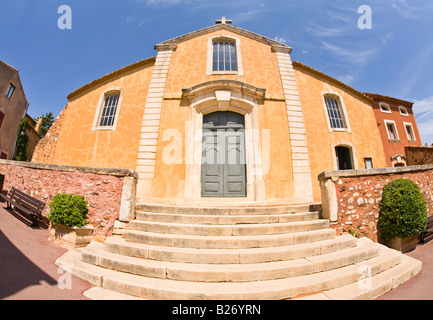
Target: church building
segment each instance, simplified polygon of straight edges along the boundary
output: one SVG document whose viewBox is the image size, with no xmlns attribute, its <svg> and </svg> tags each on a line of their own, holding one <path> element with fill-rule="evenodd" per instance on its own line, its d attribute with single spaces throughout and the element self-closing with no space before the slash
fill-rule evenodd
<svg viewBox="0 0 433 320">
<path fill-rule="evenodd" d="M 138 62 L 106 75 L 68 94 L 68 103 L 55 122 L 49 133 L 39 144 L 31 162 L 79 166 L 134 169 L 138 174 L 137 203 L 184 204 L 224 204 L 275 205 L 317 203 L 321 201 L 318 175 L 326 170 L 380 168 L 387 166 L 383 145 L 373 107 L 373 98 L 317 70 L 291 59 L 292 48 L 276 41 L 235 26 L 224 18 L 212 26 L 173 38 L 155 46 L 156 56 Z"/>
</svg>

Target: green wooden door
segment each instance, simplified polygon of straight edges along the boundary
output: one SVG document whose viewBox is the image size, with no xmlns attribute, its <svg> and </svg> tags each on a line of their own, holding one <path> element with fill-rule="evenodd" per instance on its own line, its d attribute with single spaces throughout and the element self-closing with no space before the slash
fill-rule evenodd
<svg viewBox="0 0 433 320">
<path fill-rule="evenodd" d="M 239 114 L 231 112 L 215 112 L 204 117 L 203 132 L 203 144 L 201 180 L 203 197 L 246 197 L 246 168 L 245 145 L 245 136 L 244 117 Z"/>
</svg>

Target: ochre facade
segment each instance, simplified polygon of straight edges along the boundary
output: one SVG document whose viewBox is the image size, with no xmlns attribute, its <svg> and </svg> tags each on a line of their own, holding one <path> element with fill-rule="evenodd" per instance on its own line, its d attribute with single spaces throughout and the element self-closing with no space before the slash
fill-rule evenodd
<svg viewBox="0 0 433 320">
<path fill-rule="evenodd" d="M 317 177 L 323 171 L 338 169 L 335 147 L 343 146 L 349 150 L 353 169 L 363 169 L 366 158 L 372 160 L 375 168 L 386 167 L 384 150 L 372 106 L 372 99 L 330 77 L 290 59 L 291 48 L 272 40 L 230 25 L 219 24 L 156 45 L 157 56 L 137 63 L 107 75 L 79 89 L 68 96 L 69 102 L 51 129 L 56 138 L 50 138 L 50 133 L 40 143 L 32 161 L 68 165 L 131 169 L 138 172 L 137 198 L 139 202 L 182 203 L 216 203 L 231 205 L 248 203 L 257 205 L 320 202 L 320 189 Z M 236 198 L 220 198 L 204 197 L 201 182 L 203 117 L 216 112 L 234 112 L 243 115 L 245 120 L 246 187 L 248 196 Z M 212 44 L 218 40 L 235 43 L 238 67 L 236 71 L 217 72 L 212 70 L 213 54 Z M 345 130 L 333 130 L 330 126 L 324 97 L 329 95 L 339 100 L 346 125 Z M 113 92 L 118 94 L 119 99 L 113 125 L 103 128 L 98 125 L 105 97 Z"/>
</svg>

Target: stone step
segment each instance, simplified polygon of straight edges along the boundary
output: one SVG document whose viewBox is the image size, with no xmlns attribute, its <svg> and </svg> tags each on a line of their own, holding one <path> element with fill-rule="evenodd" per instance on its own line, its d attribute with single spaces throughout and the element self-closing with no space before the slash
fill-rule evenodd
<svg viewBox="0 0 433 320">
<path fill-rule="evenodd" d="M 171 214 L 196 215 L 253 215 L 270 215 L 277 214 L 298 213 L 316 211 L 320 210 L 321 204 L 290 205 L 284 206 L 254 206 L 242 204 L 237 205 L 232 203 L 228 208 L 225 203 L 221 204 L 216 203 L 211 206 L 204 206 L 201 204 L 187 206 L 161 205 L 157 204 L 136 204 L 136 211 Z"/>
<path fill-rule="evenodd" d="M 126 240 L 133 242 L 144 243 L 149 245 L 171 247 L 206 249 L 235 249 L 258 248 L 285 246 L 306 243 L 314 242 L 336 238 L 335 231 L 329 228 L 309 231 L 280 234 L 243 236 L 210 236 L 188 235 L 166 234 L 133 230 L 126 231 Z"/>
<path fill-rule="evenodd" d="M 281 223 L 314 220 L 319 219 L 319 212 L 288 213 L 280 214 L 254 215 L 210 215 L 178 214 L 156 213 L 151 212 L 137 211 L 136 214 L 136 219 L 141 221 L 162 222 L 187 224 L 224 225 L 249 224 Z"/>
<path fill-rule="evenodd" d="M 364 239 L 359 241 L 356 247 L 319 256 L 303 258 L 285 261 L 245 264 L 201 264 L 181 263 L 151 260 L 115 254 L 104 251 L 103 244 L 95 242 L 85 248 L 82 252 L 82 261 L 105 268 L 152 278 L 198 282 L 247 282 L 280 279 L 300 276 L 339 268 L 375 257 L 380 253 L 379 247 L 369 240 Z"/>
<path fill-rule="evenodd" d="M 390 257 L 394 256 L 394 261 L 389 257 L 388 262 L 389 268 L 376 264 L 375 274 L 372 272 L 370 277 L 362 277 L 359 281 L 345 285 L 340 287 L 309 295 L 305 295 L 296 300 L 372 300 L 397 287 L 401 284 L 417 275 L 420 271 L 422 266 L 422 262 L 402 254 L 390 249 L 388 253 L 383 253 L 380 255 Z"/>
<path fill-rule="evenodd" d="M 78 269 L 80 276 L 85 279 L 89 278 L 94 281 L 100 283 L 103 288 L 120 293 L 148 299 L 169 300 L 203 300 L 207 299 L 220 300 L 276 300 L 293 298 L 313 292 L 326 292 L 344 286 L 355 283 L 361 278 L 367 263 L 372 259 L 371 265 L 384 264 L 389 266 L 399 262 L 393 256 L 383 255 L 351 265 L 327 271 L 296 277 L 272 280 L 234 283 L 234 282 L 217 283 L 197 282 L 191 282 L 145 277 L 102 268 L 80 261 L 78 252 L 74 257 L 64 255 L 57 263 L 68 263 L 75 274 Z M 375 276 L 383 268 L 375 267 L 371 269 L 371 275 Z M 399 275 L 400 280 L 408 276 Z M 410 273 L 417 271 L 412 268 Z M 401 269 L 405 269 L 404 264 Z"/>
<path fill-rule="evenodd" d="M 101 300 L 117 301 L 128 300 L 126 301 L 133 300 L 148 300 L 146 299 L 137 297 L 112 291 L 98 286 L 96 286 L 89 289 L 84 292 L 83 293 L 84 296 L 92 300 L 96 300 L 103 301 Z"/>
<path fill-rule="evenodd" d="M 316 220 L 302 221 L 294 222 L 240 225 L 211 225 L 193 224 L 171 223 L 155 222 L 134 220 L 130 222 L 129 226 L 130 230 L 167 234 L 184 235 L 207 236 L 236 236 L 259 235 L 268 235 L 310 231 L 327 228 L 329 227 L 329 220 L 325 220 L 318 219 Z"/>
<path fill-rule="evenodd" d="M 332 239 L 309 243 L 277 247 L 241 249 L 203 249 L 185 248 L 156 246 L 140 243 L 129 242 L 122 238 L 118 237 L 111 237 L 106 240 L 104 248 L 107 252 L 128 256 L 161 261 L 204 264 L 231 264 L 258 263 L 284 261 L 330 253 L 351 248 L 357 245 L 357 239 L 349 235 L 344 235 Z"/>
</svg>

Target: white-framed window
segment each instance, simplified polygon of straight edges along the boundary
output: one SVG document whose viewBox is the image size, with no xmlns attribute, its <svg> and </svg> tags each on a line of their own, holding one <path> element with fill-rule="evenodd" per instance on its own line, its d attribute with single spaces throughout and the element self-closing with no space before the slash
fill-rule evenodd
<svg viewBox="0 0 433 320">
<path fill-rule="evenodd" d="M 347 129 L 347 124 L 345 118 L 344 112 L 339 98 L 335 96 L 327 95 L 324 97 L 326 109 L 328 117 L 329 124 L 332 130 L 333 129 Z"/>
<path fill-rule="evenodd" d="M 385 103 L 379 103 L 379 105 L 381 112 L 386 113 L 391 113 L 391 109 L 389 105 Z"/>
<path fill-rule="evenodd" d="M 117 120 L 119 113 L 122 98 L 121 89 L 114 89 L 108 91 L 103 94 L 101 98 L 97 109 L 93 126 L 93 130 L 114 130 L 116 126 Z"/>
<path fill-rule="evenodd" d="M 399 137 L 396 125 L 394 121 L 389 120 L 385 120 L 384 122 L 388 137 L 390 141 L 395 141 L 399 140 Z"/>
<path fill-rule="evenodd" d="M 416 137 L 413 129 L 413 125 L 410 123 L 408 123 L 404 122 L 404 125 L 406 134 L 408 141 L 416 141 Z"/>
<path fill-rule="evenodd" d="M 236 37 L 221 35 L 208 38 L 207 75 L 230 74 L 241 76 L 243 76 L 243 70 L 241 50 L 240 39 Z"/>
<path fill-rule="evenodd" d="M 407 108 L 406 108 L 402 106 L 397 107 L 399 108 L 400 114 L 403 116 L 407 116 L 408 118 L 409 114 Z"/>
<path fill-rule="evenodd" d="M 15 87 L 12 83 L 10 83 L 7 90 L 5 95 L 8 99 L 12 99 L 13 94 L 16 88 Z"/>
<path fill-rule="evenodd" d="M 373 166 L 373 159 L 370 157 L 367 157 L 365 158 L 364 159 L 365 168 L 367 169 L 371 169 L 375 168 Z"/>
<path fill-rule="evenodd" d="M 236 45 L 234 41 L 224 40 L 218 40 L 213 42 L 213 62 L 212 71 L 238 71 L 237 58 L 236 49 Z"/>
</svg>

